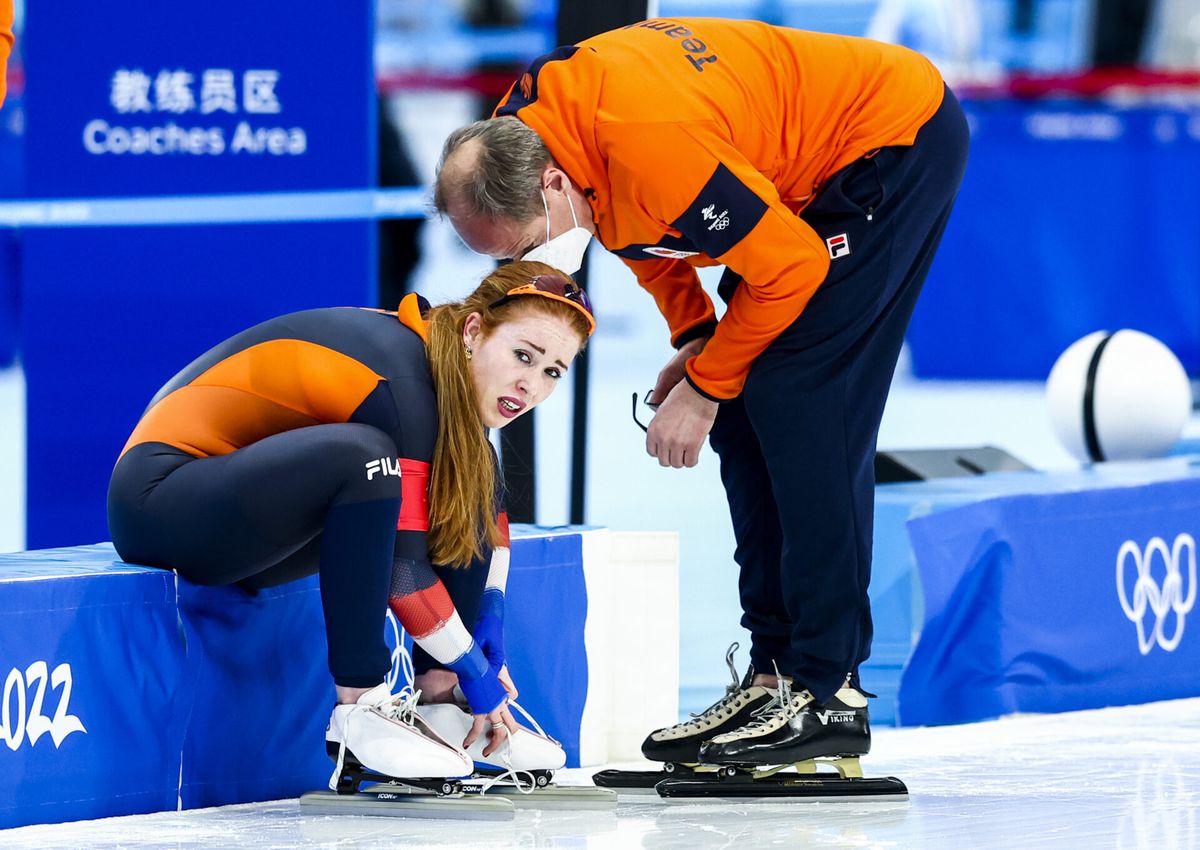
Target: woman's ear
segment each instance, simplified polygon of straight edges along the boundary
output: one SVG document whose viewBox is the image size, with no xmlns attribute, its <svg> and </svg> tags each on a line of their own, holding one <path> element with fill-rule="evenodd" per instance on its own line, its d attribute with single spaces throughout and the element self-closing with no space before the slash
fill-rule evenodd
<svg viewBox="0 0 1200 850">
<path fill-rule="evenodd" d="M 465 318 L 463 329 L 463 344 L 466 349 L 473 350 L 482 338 L 482 320 L 479 312 L 472 312 Z"/>
</svg>

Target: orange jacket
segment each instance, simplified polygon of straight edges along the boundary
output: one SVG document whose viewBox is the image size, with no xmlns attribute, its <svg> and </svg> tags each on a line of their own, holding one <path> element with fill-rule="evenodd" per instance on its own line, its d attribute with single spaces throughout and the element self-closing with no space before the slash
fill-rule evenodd
<svg viewBox="0 0 1200 850">
<path fill-rule="evenodd" d="M 6 91 L 6 72 L 7 64 L 12 48 L 14 40 L 13 33 L 14 7 L 13 0 L 0 0 L 0 106 L 4 102 Z"/>
<path fill-rule="evenodd" d="M 715 400 L 738 396 L 752 361 L 799 315 L 827 273 L 830 253 L 822 240 L 798 215 L 831 174 L 881 146 L 912 144 L 918 130 L 939 108 L 945 87 L 939 73 L 923 56 L 903 48 L 867 40 L 779 28 L 756 22 L 680 18 L 650 20 L 556 50 L 534 62 L 497 108 L 496 115 L 514 115 L 538 132 L 559 164 L 590 199 L 599 241 L 626 261 L 667 319 L 675 345 L 706 332 L 716 319 L 712 303 L 701 288 L 693 266 L 723 264 L 744 278 L 703 352 L 686 364 L 691 384 Z"/>
</svg>

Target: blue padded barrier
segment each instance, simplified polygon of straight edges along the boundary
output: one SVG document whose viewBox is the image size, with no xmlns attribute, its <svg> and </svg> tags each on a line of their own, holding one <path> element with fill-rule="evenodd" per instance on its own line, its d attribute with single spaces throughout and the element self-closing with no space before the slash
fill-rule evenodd
<svg viewBox="0 0 1200 850">
<path fill-rule="evenodd" d="M 914 565 L 905 529 L 910 507 L 905 501 L 895 505 L 886 499 L 887 485 L 877 488 L 874 527 L 874 549 L 871 581 L 869 590 L 874 628 L 871 656 L 859 669 L 863 687 L 877 696 L 870 705 L 871 719 L 875 725 L 897 725 L 896 705 L 902 670 L 911 652 L 917 630 L 916 626 L 915 607 L 919 607 L 919 588 L 914 579 Z"/>
<path fill-rule="evenodd" d="M 327 651 L 318 577 L 312 576 L 251 595 L 236 587 L 202 587 L 180 580 L 178 605 L 186 637 L 188 675 L 194 684 L 195 696 L 184 737 L 180 800 L 184 809 L 296 796 L 327 782 L 332 766 L 324 750 L 324 731 L 336 696 L 326 664 Z"/>
<path fill-rule="evenodd" d="M 505 642 L 510 671 L 519 690 L 518 703 L 532 714 L 545 731 L 565 746 L 568 767 L 579 767 L 581 723 L 588 687 L 588 664 L 583 635 L 588 608 L 584 577 L 581 536 L 577 533 L 533 536 L 534 526 L 514 526 L 505 623 Z"/>
<path fill-rule="evenodd" d="M 912 637 L 893 711 L 902 725 L 964 722 L 1016 711 L 1059 711 L 1200 695 L 1200 641 L 1182 634 L 1178 645 L 1168 651 L 1152 639 L 1157 626 L 1168 644 L 1188 617 L 1192 563 L 1187 543 L 1200 532 L 1200 458 L 1178 457 L 1155 461 L 1105 464 L 1075 472 L 1013 473 L 880 486 L 876 498 L 876 576 L 907 574 L 912 606 L 883 607 L 872 584 L 878 635 L 899 651 L 906 618 Z M 1121 592 L 1133 615 L 1138 612 L 1138 558 L 1154 582 L 1139 616 L 1126 615 Z M 1151 600 L 1173 600 L 1183 615 L 1167 610 L 1159 623 Z M 1128 544 L 1124 565 L 1118 568 L 1118 553 Z M 1166 588 L 1169 570 L 1180 577 Z M 1163 540 L 1167 558 L 1151 540 Z M 868 664 L 863 681 L 871 687 Z M 1147 561 L 1148 548 L 1158 553 Z"/>
<path fill-rule="evenodd" d="M 0 828 L 38 823 L 142 813 L 176 808 L 184 708 L 191 700 L 175 601 L 174 576 L 164 571 L 120 564 L 109 545 L 0 555 L 0 676 L 3 680 L 0 745 Z"/>
<path fill-rule="evenodd" d="M 1200 638 L 1184 629 L 1197 597 L 1196 537 L 1200 534 L 1200 467 L 1185 463 L 1164 462 L 1146 471 L 1178 469 L 1182 477 L 1092 483 L 1091 487 L 1069 488 L 1070 478 L 1058 492 L 1008 496 L 931 515 L 909 523 L 924 588 L 925 616 L 921 638 L 904 674 L 899 700 L 902 721 L 913 724 L 965 722 L 1016 712 L 1057 712 L 1200 695 Z"/>
<path fill-rule="evenodd" d="M 196 587 L 166 571 L 121 563 L 109 543 L 0 556 L 0 677 L 5 675 L 0 723 L 0 790 L 0 827 L 219 805 L 291 797 L 325 784 L 333 767 L 324 752 L 324 728 L 335 696 L 325 663 L 326 649 L 318 580 L 315 576 L 250 595 L 234 587 Z M 571 765 L 578 765 L 580 723 L 587 685 L 587 661 L 582 638 L 587 609 L 580 533 L 514 527 L 506 634 L 511 669 L 521 691 L 520 702 L 567 749 Z"/>
</svg>

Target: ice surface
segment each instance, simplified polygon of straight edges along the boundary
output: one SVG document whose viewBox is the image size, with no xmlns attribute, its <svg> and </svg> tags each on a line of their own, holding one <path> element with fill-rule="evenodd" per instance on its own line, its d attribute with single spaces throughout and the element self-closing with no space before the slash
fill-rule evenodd
<svg viewBox="0 0 1200 850">
<path fill-rule="evenodd" d="M 1056 715 L 1023 716 L 954 727 L 876 730 L 873 754 L 863 760 L 867 775 L 895 775 L 906 781 L 911 794 L 908 803 L 829 803 L 621 802 L 614 812 L 520 811 L 511 823 L 490 823 L 341 816 L 304 816 L 295 800 L 0 831 L 0 848 L 183 850 L 198 848 L 340 848 L 558 848 L 674 850 L 733 847 L 889 848 L 1019 850 L 1191 849 L 1200 846 L 1200 698 Z M 560 781 L 583 783 L 592 771 L 562 771 Z"/>
</svg>

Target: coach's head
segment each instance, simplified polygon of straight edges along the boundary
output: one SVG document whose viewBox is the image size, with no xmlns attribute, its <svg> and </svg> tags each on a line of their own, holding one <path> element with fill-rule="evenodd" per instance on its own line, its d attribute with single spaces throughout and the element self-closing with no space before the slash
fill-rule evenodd
<svg viewBox="0 0 1200 850">
<path fill-rule="evenodd" d="M 588 200 L 552 156 L 537 133 L 515 117 L 501 117 L 478 121 L 452 133 L 445 142 L 436 180 L 434 205 L 447 219 L 470 249 L 497 259 L 537 260 L 571 274 L 578 271 L 594 229 Z"/>
</svg>

